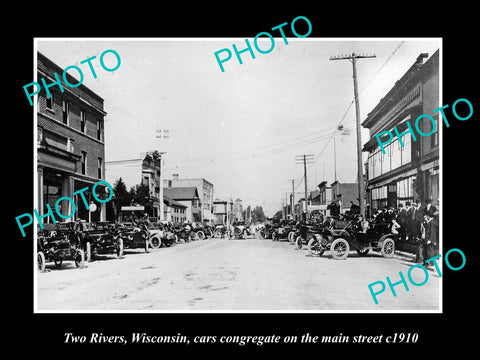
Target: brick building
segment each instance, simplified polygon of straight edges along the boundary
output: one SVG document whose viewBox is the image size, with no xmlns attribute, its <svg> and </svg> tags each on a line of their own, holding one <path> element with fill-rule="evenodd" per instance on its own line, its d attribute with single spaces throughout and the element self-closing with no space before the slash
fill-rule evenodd
<svg viewBox="0 0 480 360">
<path fill-rule="evenodd" d="M 53 209 L 58 198 L 67 196 L 73 199 L 76 205 L 75 216 L 64 221 L 80 219 L 91 221 L 105 220 L 106 211 L 105 204 L 94 201 L 91 191 L 94 184 L 100 180 L 104 180 L 105 165 L 104 136 L 104 121 L 106 114 L 104 110 L 104 100 L 84 85 L 73 88 L 67 86 L 63 82 L 62 76 L 60 76 L 64 90 L 62 94 L 57 84 L 49 88 L 52 96 L 48 98 L 44 88 L 37 96 L 37 157 L 38 201 L 37 208 L 40 214 L 48 214 L 47 203 Z M 47 84 L 55 82 L 54 73 L 63 74 L 63 69 L 41 54 L 37 52 L 37 79 L 44 78 Z M 73 196 L 73 193 L 88 186 L 88 191 L 83 192 L 89 204 L 94 203 L 98 208 L 94 211 L 88 211 L 84 205 L 80 194 Z M 64 199 L 58 209 L 66 216 L 73 212 L 71 203 Z M 98 197 L 107 196 L 105 186 L 98 186 L 96 190 Z M 72 84 L 79 83 L 76 79 L 67 74 L 67 80 Z M 52 220 L 49 216 L 42 221 L 47 222 Z M 56 216 L 57 221 L 63 220 Z"/>
<path fill-rule="evenodd" d="M 372 211 L 387 206 L 396 208 L 398 204 L 419 199 L 423 201 L 430 198 L 433 204 L 438 206 L 439 192 L 439 130 L 438 113 L 432 112 L 439 107 L 439 52 L 438 50 L 426 61 L 428 54 L 423 53 L 419 55 L 414 63 L 367 116 L 362 125 L 370 130 L 370 139 L 364 146 L 363 150 L 369 153 L 366 168 L 366 175 L 367 183 L 366 192 L 368 205 Z M 399 134 L 408 131 L 407 121 L 412 125 L 416 142 L 410 133 L 402 136 L 403 147 L 399 142 L 398 138 L 394 136 L 392 142 L 385 146 L 385 154 L 380 150 L 376 135 L 383 131 L 390 131 L 394 134 L 393 127 L 397 127 Z M 421 114 L 430 114 L 435 120 L 437 129 L 432 135 L 424 137 L 415 130 L 415 121 Z M 433 125 L 428 120 L 417 123 L 422 133 L 429 133 Z"/>
</svg>

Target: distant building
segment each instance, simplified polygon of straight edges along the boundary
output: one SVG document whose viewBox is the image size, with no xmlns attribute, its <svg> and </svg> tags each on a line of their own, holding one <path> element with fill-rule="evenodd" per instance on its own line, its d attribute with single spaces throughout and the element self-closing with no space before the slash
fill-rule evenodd
<svg viewBox="0 0 480 360">
<path fill-rule="evenodd" d="M 105 180 L 105 146 L 104 121 L 107 114 L 104 110 L 104 100 L 83 84 L 73 88 L 66 85 L 61 77 L 59 77 L 65 91 L 61 92 L 58 85 L 54 85 L 49 88 L 51 96 L 47 95 L 46 90 L 42 88 L 37 97 L 37 162 L 38 188 L 37 209 L 41 216 L 48 213 L 47 204 L 55 213 L 55 205 L 57 200 L 62 197 L 68 197 L 73 199 L 76 205 L 74 216 L 66 220 L 54 215 L 56 221 L 71 221 L 81 219 L 88 221 L 102 221 L 106 219 L 106 203 L 99 203 L 94 200 L 91 190 L 94 184 L 101 180 Z M 37 78 L 44 78 L 47 84 L 55 83 L 54 73 L 62 74 L 64 70 L 42 54 L 37 52 Z M 73 213 L 71 201 L 63 200 L 58 207 L 63 215 L 69 215 Z M 90 204 L 95 204 L 96 210 L 88 210 L 84 205 L 80 194 L 73 196 L 73 193 L 86 187 L 89 189 L 82 193 Z M 96 188 L 97 197 L 107 198 L 106 186 L 101 185 Z M 67 81 L 71 84 L 75 84 L 79 81 L 66 73 Z M 43 219 L 42 222 L 53 222 L 50 216 Z"/>
<path fill-rule="evenodd" d="M 187 220 L 186 215 L 187 206 L 183 204 L 178 201 L 171 199 L 164 195 L 164 220 L 170 221 L 174 223 L 183 223 Z"/>
<path fill-rule="evenodd" d="M 183 179 L 179 178 L 178 174 L 173 174 L 172 179 L 167 179 L 163 181 L 163 186 L 172 188 L 179 187 L 196 187 L 198 192 L 199 199 L 200 219 L 202 221 L 208 221 L 214 219 L 213 210 L 213 198 L 214 188 L 213 184 L 205 179 L 201 178 L 187 179 Z"/>
<path fill-rule="evenodd" d="M 163 190 L 160 185 L 162 177 L 162 155 L 157 151 L 150 151 L 140 154 L 141 157 L 125 160 L 107 161 L 105 164 L 106 168 L 106 180 L 113 186 L 120 177 L 125 184 L 128 190 L 140 184 L 148 186 L 149 192 L 149 203 L 145 209 L 148 216 L 161 219 L 164 212 L 163 203 L 160 199 L 163 198 Z"/>
<path fill-rule="evenodd" d="M 163 189 L 165 197 L 174 200 L 183 205 L 186 206 L 185 211 L 185 220 L 192 222 L 197 221 L 201 221 L 201 211 L 200 206 L 199 195 L 196 187 L 173 187 L 169 188 L 165 188 Z"/>
<path fill-rule="evenodd" d="M 233 211 L 234 217 L 236 221 L 242 221 L 244 220 L 243 213 L 243 209 L 242 200 L 238 198 L 234 201 L 233 207 Z"/>
<path fill-rule="evenodd" d="M 232 199 L 226 199 L 224 200 L 216 199 L 213 201 L 214 207 L 214 217 L 215 215 L 214 223 L 217 224 L 227 225 L 227 222 L 231 224 L 235 220 L 233 210 L 233 203 Z"/>
<path fill-rule="evenodd" d="M 319 191 L 319 204 L 322 205 L 327 205 L 331 203 L 332 201 L 332 187 L 328 185 L 327 181 L 323 181 L 318 185 Z"/>
<path fill-rule="evenodd" d="M 331 184 L 332 190 L 332 201 L 335 205 L 339 207 L 340 212 L 343 213 L 351 208 L 352 204 L 358 206 L 359 204 L 358 187 L 358 183 L 341 183 L 338 181 L 336 181 Z"/>
</svg>

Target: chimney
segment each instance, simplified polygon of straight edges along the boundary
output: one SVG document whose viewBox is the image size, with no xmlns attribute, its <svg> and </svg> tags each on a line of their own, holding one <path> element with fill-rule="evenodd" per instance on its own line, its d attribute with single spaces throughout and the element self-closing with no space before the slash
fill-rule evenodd
<svg viewBox="0 0 480 360">
<path fill-rule="evenodd" d="M 172 174 L 172 179 L 174 180 L 178 180 L 179 176 L 179 174 Z"/>
</svg>

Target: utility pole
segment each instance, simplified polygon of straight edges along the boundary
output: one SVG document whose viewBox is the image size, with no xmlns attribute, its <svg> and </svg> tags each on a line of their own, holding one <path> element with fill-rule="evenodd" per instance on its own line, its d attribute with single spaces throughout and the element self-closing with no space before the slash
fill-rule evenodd
<svg viewBox="0 0 480 360">
<path fill-rule="evenodd" d="M 357 174 L 358 180 L 359 204 L 360 208 L 360 214 L 365 217 L 365 204 L 364 187 L 363 172 L 362 149 L 361 131 L 360 116 L 360 108 L 358 90 L 357 76 L 356 67 L 356 63 L 357 59 L 362 58 L 373 58 L 377 56 L 374 54 L 357 54 L 353 53 L 350 55 L 332 56 L 329 60 L 343 60 L 347 59 L 352 62 L 353 70 L 354 94 L 355 103 L 356 107 L 356 119 L 357 141 L 357 162 L 358 170 Z"/>
<path fill-rule="evenodd" d="M 306 216 L 308 219 L 308 194 L 307 177 L 307 173 L 306 164 L 309 163 L 309 164 L 314 163 L 314 155 L 312 154 L 308 155 L 304 154 L 302 155 L 296 155 L 296 164 L 301 164 L 303 161 L 304 169 L 304 175 L 305 195 L 305 210 Z"/>
<path fill-rule="evenodd" d="M 286 191 L 285 196 L 285 215 L 284 219 L 286 220 L 288 217 L 288 194 Z"/>
<path fill-rule="evenodd" d="M 336 163 L 336 149 L 335 136 L 333 137 L 334 143 L 334 181 L 337 181 Z"/>
<path fill-rule="evenodd" d="M 293 219 L 295 219 L 294 211 L 294 207 L 295 201 L 294 203 L 295 193 L 295 188 L 294 184 L 295 180 L 293 179 L 287 181 L 291 181 L 292 186 L 291 203 L 291 214 Z"/>
</svg>

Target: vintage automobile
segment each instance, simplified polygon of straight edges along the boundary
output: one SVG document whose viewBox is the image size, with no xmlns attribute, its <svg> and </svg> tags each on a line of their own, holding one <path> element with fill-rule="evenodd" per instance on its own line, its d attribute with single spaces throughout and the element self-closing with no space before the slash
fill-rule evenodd
<svg viewBox="0 0 480 360">
<path fill-rule="evenodd" d="M 123 241 L 124 251 L 128 249 L 143 249 L 147 254 L 150 250 L 150 244 L 149 233 L 144 225 L 138 225 L 131 222 L 117 222 L 116 225 L 116 231 L 118 235 Z"/>
<path fill-rule="evenodd" d="M 294 241 L 295 249 L 301 249 L 305 246 L 307 246 L 308 242 L 314 234 L 318 234 L 322 233 L 327 225 L 321 222 L 317 221 L 307 220 L 308 221 L 303 221 L 297 224 L 295 233 L 294 237 Z"/>
<path fill-rule="evenodd" d="M 272 240 L 274 241 L 278 241 L 282 239 L 288 239 L 290 234 L 291 233 L 295 230 L 295 226 L 294 228 L 296 222 L 293 220 L 281 220 L 278 226 L 274 230 L 272 234 Z"/>
<path fill-rule="evenodd" d="M 215 237 L 214 236 L 215 227 L 208 223 L 205 223 L 204 226 L 203 231 L 207 239 Z"/>
<path fill-rule="evenodd" d="M 74 228 L 79 234 L 81 243 L 85 253 L 85 257 L 87 262 L 93 261 L 98 255 L 114 254 L 120 259 L 123 255 L 124 247 L 123 240 L 116 230 L 115 224 L 108 222 L 97 222 L 95 223 L 83 221 L 75 221 Z"/>
<path fill-rule="evenodd" d="M 270 220 L 266 220 L 265 222 L 256 228 L 255 232 L 255 236 L 260 239 L 267 239 L 272 238 L 273 233 L 275 230 L 278 224 L 276 224 Z"/>
<path fill-rule="evenodd" d="M 214 237 L 217 238 L 224 238 L 227 234 L 227 229 L 225 225 L 221 224 L 217 224 L 215 227 L 214 232 Z"/>
<path fill-rule="evenodd" d="M 176 243 L 177 236 L 171 231 L 167 222 L 157 222 L 155 223 L 149 223 L 145 225 L 149 233 L 149 240 L 151 248 L 156 249 L 162 247 L 169 247 Z"/>
<path fill-rule="evenodd" d="M 48 223 L 43 225 L 44 229 L 39 229 L 37 239 L 37 265 L 39 271 L 43 272 L 45 269 L 46 262 L 54 262 L 56 267 L 61 267 L 63 262 L 66 260 L 74 261 L 76 267 L 84 267 L 85 257 L 84 252 L 81 247 L 80 238 L 73 228 L 72 223 L 64 223 L 50 224 Z"/>
<path fill-rule="evenodd" d="M 327 229 L 323 232 L 310 237 L 308 245 L 308 251 L 311 256 L 321 256 L 328 247 L 333 258 L 338 259 L 344 259 L 348 257 L 350 249 L 356 250 L 359 255 L 364 256 L 371 250 L 377 251 L 387 258 L 391 258 L 395 252 L 395 242 L 399 236 L 390 232 L 391 224 L 387 223 L 380 223 L 374 224 L 364 233 L 355 218 L 350 220 L 335 221 L 334 225 Z"/>
<path fill-rule="evenodd" d="M 193 230 L 192 225 L 187 223 L 186 224 L 176 223 L 173 227 L 173 233 L 177 236 L 178 240 L 178 242 L 189 242 L 194 241 L 199 239 L 197 235 Z"/>
<path fill-rule="evenodd" d="M 252 231 L 250 226 L 243 221 L 234 221 L 230 228 L 230 239 L 246 239 L 249 237 L 253 237 L 254 235 L 253 231 Z"/>
<path fill-rule="evenodd" d="M 199 222 L 196 222 L 192 224 L 192 230 L 195 234 L 195 239 L 193 240 L 203 240 L 206 238 L 205 231 L 205 226 L 203 223 Z"/>
</svg>

